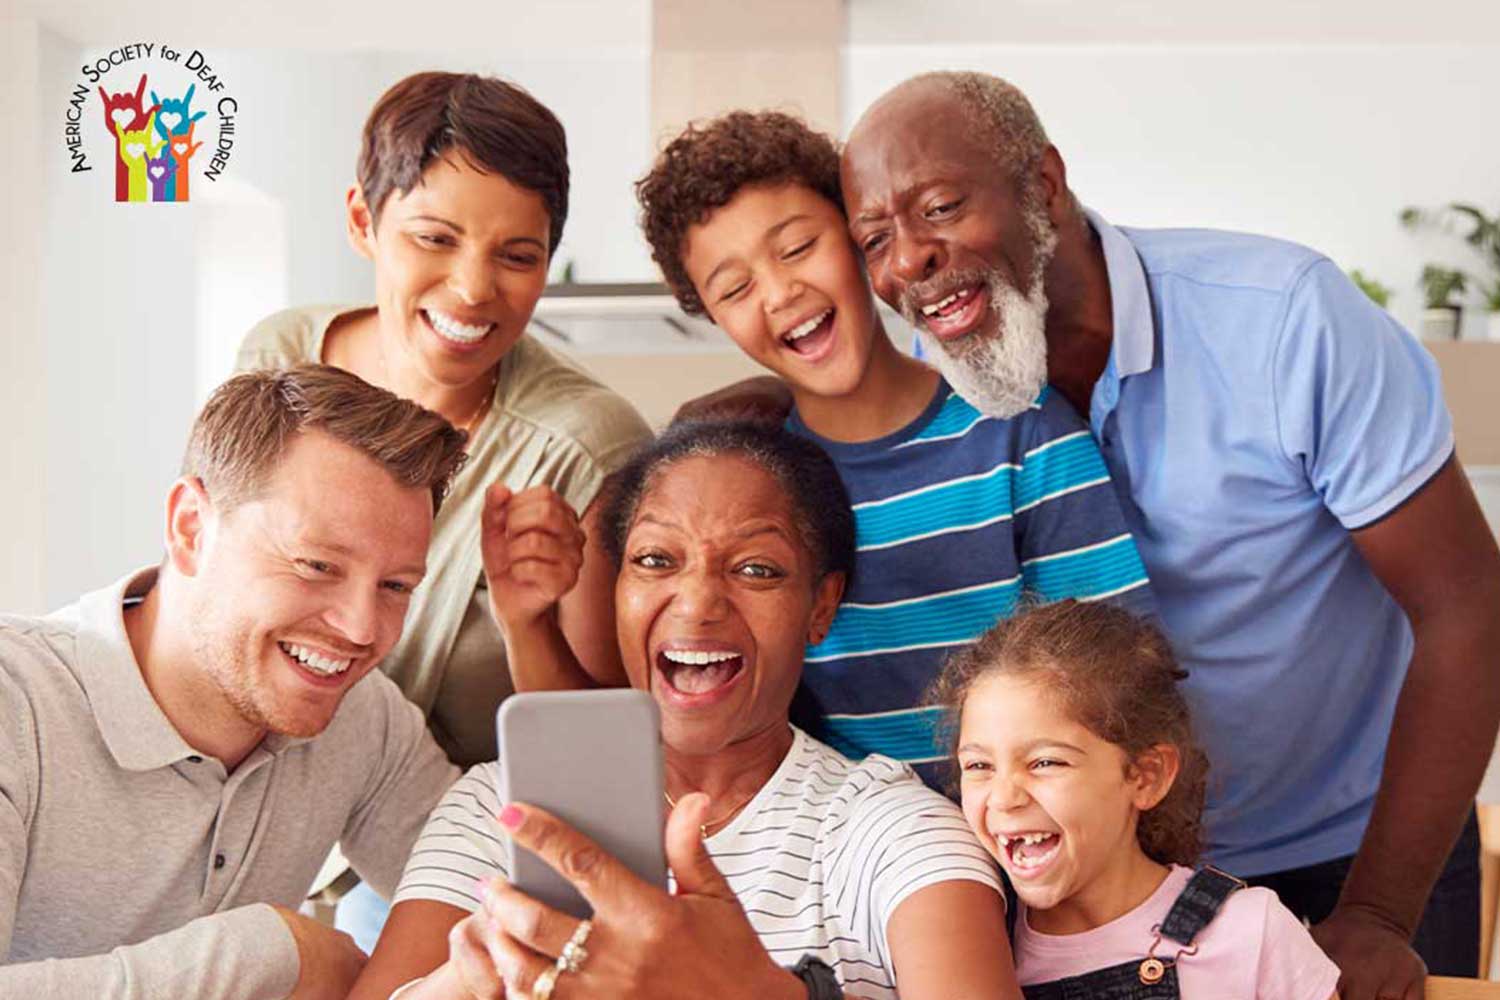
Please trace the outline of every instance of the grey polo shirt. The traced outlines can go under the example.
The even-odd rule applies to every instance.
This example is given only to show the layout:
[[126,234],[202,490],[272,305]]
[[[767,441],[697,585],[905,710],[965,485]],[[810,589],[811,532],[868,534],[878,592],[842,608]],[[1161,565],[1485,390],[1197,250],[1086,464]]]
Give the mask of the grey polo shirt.
[[145,686],[124,630],[122,602],[150,590],[156,571],[148,568],[43,619],[0,617],[0,997],[65,998],[247,1000],[283,997],[295,987],[300,967],[293,937],[268,903],[296,908],[335,842],[363,878],[388,897],[426,817],[458,774],[428,734],[421,713],[377,670],[350,689],[325,731],[311,740],[269,736],[231,773],[216,759],[198,754],[174,729]]

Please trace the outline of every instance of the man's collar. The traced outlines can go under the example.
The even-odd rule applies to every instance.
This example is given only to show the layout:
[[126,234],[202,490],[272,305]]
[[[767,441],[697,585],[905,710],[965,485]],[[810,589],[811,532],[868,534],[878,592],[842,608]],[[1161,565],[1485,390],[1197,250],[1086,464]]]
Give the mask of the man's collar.
[[[125,770],[146,771],[165,767],[190,758],[206,756],[186,742],[157,703],[146,684],[125,629],[123,612],[126,603],[145,596],[157,582],[157,567],[149,567],[134,572],[109,587],[83,595],[78,604],[78,650],[76,670],[90,704],[100,733],[117,764]],[[309,739],[270,733],[236,770],[242,770],[262,753],[271,756]]]
[[1100,239],[1105,258],[1112,303],[1113,340],[1111,362],[1117,377],[1122,378],[1150,370],[1154,363],[1154,326],[1149,293],[1143,266],[1135,249],[1127,237],[1092,210],[1084,208],[1084,214]]
[[172,725],[146,685],[125,629],[123,612],[126,601],[144,596],[156,583],[157,567],[149,567],[132,573],[111,586],[82,596],[78,604],[78,646],[76,668],[102,737],[117,763],[126,770],[145,771],[167,766],[197,754]]

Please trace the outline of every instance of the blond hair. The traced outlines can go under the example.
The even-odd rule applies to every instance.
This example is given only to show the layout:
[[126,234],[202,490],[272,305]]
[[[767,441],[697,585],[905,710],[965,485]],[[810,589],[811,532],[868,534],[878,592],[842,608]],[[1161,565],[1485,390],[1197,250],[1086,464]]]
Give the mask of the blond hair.
[[315,429],[357,449],[382,466],[400,485],[429,488],[436,512],[453,477],[465,459],[466,436],[438,414],[372,385],[341,368],[305,363],[290,368],[242,373],[221,384],[211,395],[194,422],[182,466],[182,475],[198,478],[212,501],[224,510],[257,498],[264,490],[284,452],[296,434]]

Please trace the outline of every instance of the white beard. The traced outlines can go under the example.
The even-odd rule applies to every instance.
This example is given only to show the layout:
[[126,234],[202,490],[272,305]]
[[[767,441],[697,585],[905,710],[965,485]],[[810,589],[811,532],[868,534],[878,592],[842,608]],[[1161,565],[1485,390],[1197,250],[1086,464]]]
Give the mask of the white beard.
[[1022,207],[1022,218],[1034,245],[1030,287],[1024,294],[997,270],[984,276],[992,295],[990,305],[997,325],[993,334],[971,333],[954,342],[943,342],[928,332],[923,323],[914,323],[927,355],[933,359],[942,375],[962,398],[988,416],[1007,419],[1027,410],[1036,400],[1047,380],[1047,349],[1045,328],[1048,306],[1043,277],[1055,251],[1057,235],[1040,202],[1029,199]]
[[1047,297],[1039,279],[1025,296],[998,273],[992,273],[988,279],[992,290],[991,307],[1000,321],[998,336],[967,336],[951,344],[939,340],[919,324],[917,330],[927,355],[935,362],[940,372],[957,393],[987,416],[1009,419],[1033,405],[1048,378],[1045,331]]

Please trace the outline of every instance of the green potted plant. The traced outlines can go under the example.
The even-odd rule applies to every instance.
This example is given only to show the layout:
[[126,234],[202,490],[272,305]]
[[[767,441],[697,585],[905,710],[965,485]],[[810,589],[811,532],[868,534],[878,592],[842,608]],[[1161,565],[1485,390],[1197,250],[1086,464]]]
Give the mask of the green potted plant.
[[1374,278],[1367,276],[1360,268],[1354,268],[1347,273],[1353,283],[1381,308],[1388,308],[1390,300],[1393,294],[1393,289]]
[[[1489,339],[1500,341],[1500,211],[1492,216],[1477,206],[1465,203],[1451,203],[1433,212],[1409,206],[1400,213],[1401,222],[1410,229],[1439,228],[1450,232],[1456,227],[1463,228],[1462,237],[1483,262],[1484,274],[1473,277],[1475,286],[1481,296],[1481,308],[1487,313],[1486,334]],[[1423,284],[1428,293],[1429,307],[1432,307],[1432,292],[1442,292],[1454,271],[1429,265],[1423,274]],[[1460,281],[1457,286],[1447,289],[1447,302],[1465,290],[1466,282]],[[1428,271],[1434,272],[1433,284],[1428,281]]]
[[1481,286],[1484,297],[1483,306],[1488,315],[1486,333],[1487,338],[1492,341],[1500,342],[1500,277],[1496,277],[1486,286]]
[[1424,339],[1458,339],[1462,308],[1454,299],[1465,291],[1468,277],[1460,271],[1429,264],[1424,267],[1420,281],[1424,294],[1426,307],[1422,316],[1420,334]]

